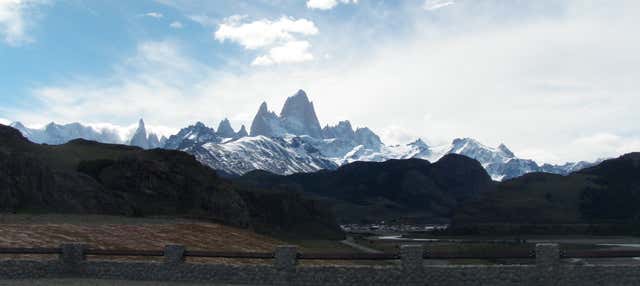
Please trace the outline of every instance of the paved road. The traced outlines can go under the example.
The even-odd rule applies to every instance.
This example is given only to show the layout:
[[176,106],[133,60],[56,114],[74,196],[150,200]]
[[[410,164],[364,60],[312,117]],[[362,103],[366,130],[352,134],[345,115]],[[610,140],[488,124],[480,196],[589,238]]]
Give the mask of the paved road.
[[355,242],[352,237],[347,237],[347,239],[341,241],[342,244],[349,246],[355,249],[365,253],[381,253],[383,252],[366,246],[364,246]]

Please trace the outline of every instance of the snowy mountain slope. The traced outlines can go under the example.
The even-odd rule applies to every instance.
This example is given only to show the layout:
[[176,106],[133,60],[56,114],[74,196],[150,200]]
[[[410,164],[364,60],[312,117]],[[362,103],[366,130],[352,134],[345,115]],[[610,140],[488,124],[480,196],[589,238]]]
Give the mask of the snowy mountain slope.
[[180,150],[193,154],[200,162],[212,168],[236,175],[240,175],[256,169],[265,170],[278,174],[290,174],[302,172],[312,172],[324,169],[336,169],[338,165],[322,156],[318,151],[302,143],[298,137],[272,138],[261,136],[245,137],[225,143],[210,142],[198,144],[193,144]]
[[[380,162],[392,159],[400,159],[419,158],[434,162],[448,154],[458,154],[472,158],[480,162],[494,180],[500,181],[517,177],[532,172],[547,172],[565,175],[596,164],[587,162],[569,163],[561,165],[554,165],[546,164],[541,166],[532,160],[518,158],[506,145],[502,144],[495,148],[484,145],[476,140],[471,138],[454,139],[450,145],[430,147],[421,138],[409,144],[386,146],[382,144],[376,148],[370,148],[358,142],[336,138],[319,140],[307,137],[303,139],[322,153],[326,157],[337,164],[341,165],[357,161],[375,161]],[[342,134],[349,134],[347,131]]]
[[438,146],[430,146],[420,139],[405,145],[385,145],[373,131],[366,127],[354,128],[349,121],[340,121],[337,125],[321,128],[313,104],[304,91],[300,90],[287,99],[279,115],[268,110],[266,102],[261,104],[248,133],[244,124],[237,133],[226,118],[218,124],[217,131],[200,122],[182,129],[178,133],[167,138],[160,138],[155,134],[149,132],[141,119],[137,128],[124,138],[117,129],[88,127],[77,123],[62,125],[52,123],[41,129],[29,129],[18,122],[11,124],[31,140],[38,143],[60,144],[76,138],[81,138],[107,143],[122,143],[148,148],[160,147],[181,150],[192,154],[201,162],[215,169],[231,174],[240,175],[252,170],[259,169],[279,174],[289,174],[297,172],[311,172],[323,169],[332,169],[342,165],[358,161],[376,161],[380,162],[392,159],[420,158],[434,162],[451,153],[467,156],[480,162],[494,180],[504,180],[520,176],[530,172],[547,172],[559,174],[567,174],[595,164],[587,162],[568,163],[561,165],[538,165],[535,161],[519,158],[502,143],[497,147],[489,147],[471,138],[463,138],[455,139],[449,144]]
[[597,164],[597,162],[590,163],[588,162],[567,163],[562,165],[557,165],[545,164],[541,166],[532,160],[519,158],[502,143],[496,148],[488,147],[473,139],[469,138],[455,139],[452,143],[451,149],[446,153],[454,153],[464,155],[478,160],[492,177],[495,180],[501,181],[521,176],[527,173],[536,172],[546,172],[566,175],[572,172]]
[[[165,147],[179,149],[195,155],[201,162],[214,168],[233,174],[242,174],[255,169],[265,170],[278,174],[288,174],[296,172],[311,172],[323,169],[329,169],[357,161],[375,161],[380,162],[392,159],[420,158],[434,162],[447,154],[453,153],[463,155],[478,160],[495,181],[517,177],[530,172],[551,172],[561,174],[567,174],[590,164],[584,162],[577,164],[570,163],[560,166],[550,165],[538,166],[535,161],[517,158],[503,143],[496,148],[486,146],[471,138],[454,139],[451,144],[431,147],[420,139],[405,145],[386,146],[379,139],[377,135],[368,129],[360,128],[366,136],[357,136],[349,121],[343,121],[334,126],[325,126],[322,138],[305,135],[286,134],[270,137],[261,135],[250,137],[242,137],[236,140],[222,141],[218,138],[210,137],[214,130],[201,125],[199,129],[210,130],[206,137],[192,135],[203,133],[193,126],[181,131],[182,137],[191,136],[178,144]],[[173,142],[173,136],[167,143]]]
[[204,143],[220,143],[222,140],[222,138],[218,136],[214,129],[210,128],[206,126],[201,122],[197,122],[196,124],[183,128],[175,135],[170,136],[165,144],[164,148],[181,150],[192,146]]
[[474,159],[480,162],[494,180],[500,181],[518,177],[531,172],[546,172],[565,175],[596,164],[587,162],[569,163],[558,165],[545,164],[541,166],[532,160],[518,158],[506,145],[502,144],[495,148],[487,146],[471,138],[459,138],[453,140],[451,144],[441,146],[429,147],[420,140],[418,144],[414,143],[398,146],[386,147],[387,153],[378,156],[392,159],[415,158],[425,159],[431,161],[435,161],[447,154],[457,154],[466,156]]
[[103,143],[124,144],[138,146],[146,149],[153,148],[161,148],[166,140],[165,136],[159,137],[157,133],[149,132],[142,119],[141,119],[136,127],[131,128],[127,127],[117,127],[114,125],[103,126],[85,125],[79,123],[59,124],[52,122],[41,128],[31,128],[27,127],[20,122],[14,122],[9,125],[18,130],[27,138],[31,141],[37,143],[43,143],[53,145],[63,144],[74,139],[83,139],[95,141]]
[[76,123],[65,124],[63,125],[52,122],[41,128],[29,128],[18,122],[13,122],[10,126],[20,131],[22,134],[33,142],[38,143],[44,143],[53,145],[58,144],[63,144],[73,139],[81,138],[106,143],[123,143],[117,131],[115,130],[105,128],[103,129],[98,129]]

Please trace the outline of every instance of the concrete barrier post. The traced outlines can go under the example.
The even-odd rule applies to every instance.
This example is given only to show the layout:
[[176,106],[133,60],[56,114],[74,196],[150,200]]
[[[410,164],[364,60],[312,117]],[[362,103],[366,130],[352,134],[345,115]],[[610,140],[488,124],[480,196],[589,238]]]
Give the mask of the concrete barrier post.
[[176,264],[183,263],[185,260],[185,247],[182,245],[166,245],[164,249],[164,262],[168,264]]
[[59,260],[66,268],[70,268],[74,267],[87,260],[86,259],[85,250],[88,247],[84,244],[78,243],[71,243],[69,244],[63,244],[60,246],[61,252],[59,255]]
[[539,280],[539,285],[553,285],[557,279],[559,274],[560,258],[560,252],[558,244],[552,243],[542,243],[540,244],[536,244],[536,266],[538,270]]
[[275,252],[275,256],[274,265],[278,270],[291,271],[295,270],[297,263],[297,256],[298,252],[296,246],[286,245],[288,246],[280,246],[276,247]]
[[413,272],[420,270],[422,270],[424,261],[423,259],[424,249],[422,245],[401,245],[400,250],[401,265],[403,270]]
[[558,244],[552,243],[541,243],[536,245],[536,263],[537,267],[544,269],[550,270],[559,266],[560,262],[560,253]]

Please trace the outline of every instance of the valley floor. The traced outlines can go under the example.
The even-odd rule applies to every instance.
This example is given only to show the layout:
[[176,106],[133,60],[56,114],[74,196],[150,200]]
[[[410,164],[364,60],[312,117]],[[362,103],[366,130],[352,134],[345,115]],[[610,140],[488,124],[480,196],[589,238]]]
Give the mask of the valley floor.
[[[81,215],[49,215],[1,214],[0,219],[0,247],[57,247],[63,243],[77,242],[89,244],[91,248],[111,249],[160,250],[167,244],[181,244],[193,250],[257,252],[271,252],[279,245],[291,244],[298,245],[301,252],[343,253],[348,252],[364,252],[368,253],[397,252],[402,244],[423,244],[427,249],[449,252],[489,252],[508,249],[521,249],[533,250],[536,243],[549,242],[559,243],[562,249],[584,250],[593,249],[640,249],[640,238],[627,236],[571,236],[567,235],[549,236],[529,236],[517,237],[499,236],[434,236],[427,234],[414,233],[404,236],[400,232],[396,235],[378,235],[359,233],[351,233],[346,241],[316,240],[300,240],[295,238],[281,237],[275,238],[255,233],[250,230],[231,227],[215,223],[184,219],[164,218],[137,218],[113,216]],[[499,260],[448,260],[426,260],[428,264],[491,264],[534,263],[532,259],[519,261]],[[268,260],[187,258],[187,262],[200,263],[272,263]],[[53,254],[49,257],[41,255],[0,255],[0,259],[57,259]],[[640,263],[638,259],[629,258],[623,259],[584,261],[573,261],[577,263]],[[89,259],[128,260],[161,260],[163,257],[89,257]],[[303,261],[299,264],[353,264],[347,261]],[[391,265],[398,261],[360,261],[356,263]]]
[[[256,233],[250,230],[227,226],[216,223],[193,220],[160,217],[140,218],[95,215],[25,214],[0,214],[0,248],[33,247],[57,247],[64,243],[87,243],[91,248],[106,249],[160,250],[169,244],[180,244],[191,250],[254,252],[271,252],[279,245],[298,245],[300,251],[315,252],[357,252],[359,251],[338,241],[324,240],[303,240],[287,237],[276,238]],[[265,260],[231,259],[186,258],[190,262],[217,263],[271,263]],[[0,259],[52,259],[43,255],[0,255]],[[148,260],[161,260],[162,257],[153,258],[145,257],[103,257],[99,259]]]
[[271,251],[278,245],[287,244],[278,240],[246,230],[213,223],[180,219],[156,218],[134,218],[110,216],[70,215],[0,215],[0,247],[57,247],[63,243],[84,243],[93,248],[108,249],[161,250],[166,244],[181,244],[193,250],[246,251]]

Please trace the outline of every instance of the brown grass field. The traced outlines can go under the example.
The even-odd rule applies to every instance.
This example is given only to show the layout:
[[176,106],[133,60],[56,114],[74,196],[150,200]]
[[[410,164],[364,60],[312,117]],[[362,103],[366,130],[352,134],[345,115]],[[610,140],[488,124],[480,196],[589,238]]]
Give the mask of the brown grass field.
[[271,251],[277,245],[286,243],[281,241],[243,229],[212,223],[183,220],[153,219],[143,219],[97,216],[16,216],[9,218],[5,214],[0,221],[0,247],[56,247],[63,243],[79,242],[88,244],[91,248],[108,249],[123,249],[156,250],[161,249],[168,244],[184,244],[188,249],[199,250],[244,251]]
[[[166,244],[180,244],[191,250],[254,252],[271,252],[279,245],[295,244],[299,246],[300,251],[311,252],[353,252],[354,250],[336,241],[318,240],[282,240],[259,234],[249,230],[208,222],[183,219],[161,218],[138,218],[91,215],[27,215],[1,214],[0,219],[0,247],[56,247],[64,243],[83,243],[94,249],[162,250]],[[270,260],[242,259],[188,258],[187,262],[228,263],[270,263]],[[55,255],[0,255],[0,259],[55,259]],[[87,259],[114,260],[147,260],[160,261],[162,257],[91,257]],[[330,263],[326,261],[319,264]]]

